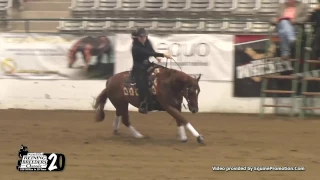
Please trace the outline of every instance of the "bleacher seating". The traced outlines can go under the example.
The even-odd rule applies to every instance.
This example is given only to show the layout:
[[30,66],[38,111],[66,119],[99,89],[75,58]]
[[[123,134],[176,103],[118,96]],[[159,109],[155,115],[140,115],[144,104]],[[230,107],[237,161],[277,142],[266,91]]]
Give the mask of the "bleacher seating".
[[95,5],[93,9],[94,9],[94,17],[117,17],[120,10],[121,4],[120,0],[95,0]]
[[10,6],[9,1],[7,0],[0,0],[0,18],[6,18],[8,15],[8,10]]
[[89,17],[93,16],[93,13],[95,4],[95,0],[72,0],[71,2],[71,6],[69,8],[73,17],[77,18],[78,17]]
[[252,15],[256,14],[257,11],[259,7],[259,1],[255,0],[237,0],[237,1],[233,3],[232,12],[232,13],[240,15]]
[[[11,5],[10,1],[6,0],[0,0],[0,19],[3,19],[8,18],[9,14],[9,10],[11,6]],[[7,27],[8,23],[9,22],[3,21],[1,21],[0,24],[0,28],[2,29]]]
[[[282,3],[286,0],[70,0],[71,2],[69,9],[71,16],[77,18],[83,18],[83,22],[61,22],[57,28],[60,31],[73,33],[74,32],[82,32],[86,31],[91,32],[118,31],[130,31],[139,27],[143,27],[155,32],[161,32],[210,33],[256,33],[254,34],[266,33],[270,24],[261,22],[266,20],[275,15],[279,3]],[[0,18],[7,18],[11,0],[0,0]],[[218,21],[210,21],[205,19],[251,19],[253,22],[244,22],[238,21],[232,22],[226,21],[222,22]],[[310,12],[318,4],[316,0],[302,0],[303,3],[308,3]],[[101,22],[90,21],[90,18],[107,18],[110,20]],[[112,20],[112,18],[130,18],[129,20],[123,21]],[[160,21],[159,18],[165,18],[174,20],[176,21]],[[136,19],[147,18],[152,21],[140,21]],[[193,22],[183,20],[185,19],[198,19]]]
[[[144,27],[151,31],[166,32],[214,33],[256,33],[254,34],[265,33],[268,31],[269,24],[260,21],[268,19],[275,14],[279,3],[282,3],[286,0],[73,0],[71,10],[74,17],[84,17],[93,18],[97,17],[102,18],[130,18],[130,20],[121,22],[116,21],[98,22],[91,22],[87,20],[82,23],[80,28],[76,28],[76,31],[82,30],[87,31],[130,31],[138,27]],[[208,21],[204,19],[218,19],[225,18],[234,19],[238,17],[252,19],[254,22],[243,22],[239,21],[231,22]],[[59,25],[59,30],[72,32],[75,27],[73,23],[66,22]],[[317,4],[317,0],[303,0],[304,3],[308,3],[310,11]],[[176,19],[176,21],[160,21],[156,18],[167,18]],[[183,18],[198,18],[196,22],[184,21]],[[139,21],[134,18],[142,18],[152,18],[152,21]]]
[[[73,15],[79,17],[79,16],[86,17],[133,17],[141,16],[141,14],[144,18],[147,13],[149,17],[160,17],[157,15],[167,16],[171,16],[183,18],[196,14],[199,16],[211,16],[216,17],[228,15],[236,15],[234,16],[242,15],[253,16],[253,14],[257,14],[261,17],[274,15],[279,3],[283,3],[285,0],[71,0],[72,2],[70,9]],[[310,4],[310,8],[314,8],[312,4],[316,4],[316,0],[303,0]],[[154,16],[148,14],[154,11]]]
[[84,22],[78,21],[60,21],[59,26],[57,28],[59,31],[64,32],[82,32],[84,29]]
[[191,16],[196,17],[206,16],[210,16],[213,8],[214,3],[213,1],[203,0],[190,0],[189,4],[186,9],[190,14]]
[[[260,16],[271,16],[275,14],[276,14],[277,9],[279,2],[279,0],[262,0],[262,1],[258,6],[258,12]],[[283,1],[284,0],[280,0],[281,4]]]
[[212,12],[215,14],[221,14],[225,15],[228,14],[230,15],[233,9],[233,5],[235,0],[214,0],[213,3],[213,7]]

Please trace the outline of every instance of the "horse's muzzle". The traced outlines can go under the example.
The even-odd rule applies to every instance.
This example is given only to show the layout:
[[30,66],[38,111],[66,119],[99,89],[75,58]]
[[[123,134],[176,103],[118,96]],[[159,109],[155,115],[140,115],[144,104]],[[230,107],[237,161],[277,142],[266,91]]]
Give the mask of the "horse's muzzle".
[[198,107],[193,107],[189,106],[189,108],[190,112],[195,113],[196,113],[200,110],[199,109]]

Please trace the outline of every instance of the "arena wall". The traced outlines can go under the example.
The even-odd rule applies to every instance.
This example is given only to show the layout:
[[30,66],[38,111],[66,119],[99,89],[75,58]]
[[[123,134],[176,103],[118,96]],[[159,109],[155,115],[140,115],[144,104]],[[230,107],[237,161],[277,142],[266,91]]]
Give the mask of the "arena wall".
[[[3,109],[13,108],[24,109],[35,109],[52,110],[56,109],[77,110],[91,110],[92,108],[91,104],[94,100],[94,96],[95,98],[105,86],[105,81],[95,80],[82,81],[62,80],[50,81],[28,80],[17,80],[6,79],[1,80],[0,93],[0,108]],[[260,100],[259,98],[236,98],[232,97],[233,87],[232,82],[200,82],[201,92],[199,96],[199,104],[200,112],[238,113],[258,113]],[[108,110],[114,110],[114,108],[110,102],[108,102],[105,109]],[[136,111],[137,109],[131,106],[130,107],[130,111]],[[271,99],[267,99],[267,102],[271,102]],[[273,112],[268,109],[268,113]]]
[[[63,36],[39,34],[26,34],[1,34],[1,43],[4,44],[1,53],[1,74],[3,78],[0,81],[0,109],[7,109],[11,108],[20,109],[28,109],[51,110],[61,109],[66,110],[92,110],[92,104],[94,100],[105,86],[106,81],[96,80],[80,80],[83,73],[81,69],[73,69],[67,68],[65,62],[68,62],[66,54],[72,43],[77,41],[79,37],[75,37],[72,41],[67,41]],[[170,54],[174,54],[180,51],[174,48],[169,48],[172,44],[169,42],[180,42],[180,47],[190,49],[206,43],[210,49],[209,54],[202,59],[198,57],[194,60],[211,60],[209,64],[210,68],[202,69],[202,66],[198,66],[189,65],[188,74],[197,74],[202,73],[202,77],[200,83],[201,92],[199,98],[199,106],[200,112],[231,113],[259,113],[260,100],[259,96],[260,90],[259,86],[249,86],[253,83],[260,85],[261,81],[251,81],[248,76],[249,81],[235,81],[234,74],[234,69],[239,65],[238,61],[243,65],[243,62],[235,59],[243,56],[234,52],[234,37],[230,35],[206,35],[200,36],[188,35],[188,39],[182,38],[187,35],[173,35],[167,38],[154,36],[153,39],[155,44],[167,44],[169,50],[177,51]],[[131,38],[129,34],[124,35],[111,36],[111,43],[118,42],[115,46],[115,55],[111,55],[111,59],[115,64],[115,73],[124,71],[130,69],[132,62],[121,61],[125,59],[130,59],[130,46]],[[21,72],[27,68],[35,69],[39,72],[45,72],[48,70],[58,70],[59,74],[66,74],[68,77],[54,75],[46,76],[40,76],[36,74],[27,74],[23,73],[19,75],[19,67]],[[289,98],[266,98],[266,104],[274,104],[274,100],[281,104],[286,104],[291,103]],[[236,84],[238,88],[238,92],[245,93],[236,97],[233,92]],[[106,106],[105,110],[115,110],[110,101]],[[279,108],[276,112],[283,113],[288,112],[288,109]],[[274,113],[274,108],[266,108],[266,113]],[[190,63],[195,58],[182,53],[186,58],[190,58]],[[260,44],[255,41],[249,46],[256,47]],[[244,39],[249,37],[237,37],[235,40]],[[130,111],[136,111],[137,109],[131,106]],[[297,105],[294,111],[298,112],[299,107]],[[300,104],[300,99],[298,99],[296,105]],[[10,75],[11,71],[17,74]],[[35,80],[40,78],[47,80]],[[83,61],[79,60],[80,66]],[[18,67],[13,63],[18,63]],[[187,53],[186,49],[182,52]],[[254,37],[258,39],[262,37]],[[40,50],[44,47],[44,51]],[[189,110],[183,109],[185,112]],[[54,80],[58,77],[59,80]],[[41,40],[48,40],[44,42]]]

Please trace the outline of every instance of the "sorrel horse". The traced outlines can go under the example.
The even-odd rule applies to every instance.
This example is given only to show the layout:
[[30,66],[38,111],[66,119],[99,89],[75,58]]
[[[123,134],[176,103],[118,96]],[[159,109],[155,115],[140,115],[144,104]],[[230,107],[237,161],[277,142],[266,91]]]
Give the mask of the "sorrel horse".
[[111,56],[111,50],[112,52],[110,41],[106,36],[92,37],[94,36],[88,36],[79,40],[70,48],[69,53],[69,59],[68,66],[70,69],[76,60],[76,53],[80,51],[83,56],[84,60],[86,69],[88,69],[90,60],[92,56],[96,56],[99,64],[104,53],[105,54],[109,57]]
[[[194,78],[183,72],[157,65],[152,63],[152,64],[148,70],[148,74],[151,97],[150,105],[148,108],[149,111],[167,111],[176,121],[181,142],[186,142],[187,138],[185,130],[185,126],[197,139],[198,143],[203,144],[204,140],[203,136],[183,117],[181,111],[183,99],[184,97],[188,103],[189,110],[193,113],[198,113],[198,96],[200,92],[200,88],[198,83],[201,77],[201,76]],[[143,135],[132,126],[129,120],[128,104],[139,107],[140,103],[138,96],[138,92],[135,86],[134,80],[128,70],[114,75],[107,80],[105,89],[99,94],[93,107],[96,111],[96,121],[103,121],[105,116],[104,111],[104,107],[108,98],[116,109],[116,117],[113,124],[114,133],[117,134],[120,124],[120,117],[122,117],[122,122],[136,138],[143,138]]]

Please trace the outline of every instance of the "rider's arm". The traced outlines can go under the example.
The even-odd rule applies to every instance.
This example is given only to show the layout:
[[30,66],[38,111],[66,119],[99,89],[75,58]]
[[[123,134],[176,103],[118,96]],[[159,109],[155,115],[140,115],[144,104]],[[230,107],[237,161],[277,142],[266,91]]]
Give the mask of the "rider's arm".
[[[152,52],[156,52],[153,47],[150,40],[148,39],[146,42],[148,46]],[[160,58],[156,56],[152,56],[157,59],[158,58]]]
[[[150,49],[152,52],[156,52],[153,47],[151,43],[148,45],[150,45]],[[154,56],[156,58],[160,56]],[[162,55],[161,57],[163,57]]]
[[139,54],[145,54],[149,56],[150,58],[150,56],[159,57],[164,57],[164,54],[162,53],[160,53],[149,51],[146,49],[142,47],[138,46],[134,46],[133,49],[133,51]]

